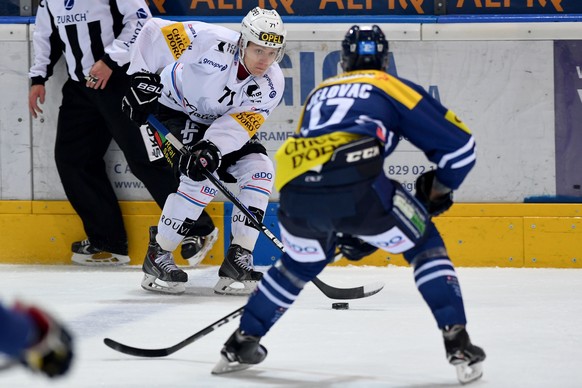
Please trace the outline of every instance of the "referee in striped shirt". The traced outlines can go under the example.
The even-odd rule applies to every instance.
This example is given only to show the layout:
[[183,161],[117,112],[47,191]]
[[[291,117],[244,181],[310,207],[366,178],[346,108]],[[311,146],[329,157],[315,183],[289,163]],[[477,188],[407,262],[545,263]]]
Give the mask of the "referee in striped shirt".
[[34,119],[43,112],[40,106],[45,100],[45,83],[52,74],[55,63],[64,55],[69,76],[62,89],[62,104],[59,111],[55,149],[56,165],[67,197],[82,221],[88,239],[72,243],[73,262],[86,265],[106,265],[129,263],[127,236],[117,198],[108,177],[103,158],[113,138],[123,152],[133,174],[143,183],[159,206],[163,206],[168,195],[175,192],[178,183],[172,170],[167,165],[150,162],[139,129],[121,110],[121,100],[129,85],[129,77],[126,73],[129,59],[129,50],[137,35],[151,14],[144,0],[40,0],[33,39],[34,51],[34,63],[30,69],[31,87],[29,97],[29,109]]

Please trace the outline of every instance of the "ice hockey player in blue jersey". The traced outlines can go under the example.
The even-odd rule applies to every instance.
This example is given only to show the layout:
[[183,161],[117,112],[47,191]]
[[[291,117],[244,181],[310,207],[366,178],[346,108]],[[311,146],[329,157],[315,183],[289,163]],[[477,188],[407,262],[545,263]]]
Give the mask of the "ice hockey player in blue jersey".
[[[296,133],[282,145],[275,156],[277,167],[275,185],[280,193],[279,224],[286,253],[270,268],[248,300],[238,328],[226,342],[213,373],[218,374],[244,369],[265,359],[268,350],[258,342],[294,302],[305,285],[320,273],[333,259],[337,247],[349,259],[358,260],[379,248],[391,253],[401,253],[413,268],[416,286],[430,309],[443,336],[447,360],[456,367],[459,382],[468,383],[481,377],[485,351],[471,343],[466,327],[467,322],[459,281],[440,234],[431,220],[451,207],[453,190],[458,189],[476,162],[475,141],[466,125],[455,115],[414,83],[388,74],[388,43],[379,26],[354,26],[349,29],[342,43],[341,63],[344,73],[325,80],[311,92],[305,103]],[[394,150],[402,137],[421,150],[436,167],[417,177],[415,197],[408,193],[400,183],[386,176],[383,169],[384,161]]]
[[73,340],[69,332],[58,322],[43,310],[34,306],[26,306],[18,302],[13,308],[8,308],[0,304],[0,352],[34,372],[41,373],[50,378],[61,376],[68,372],[73,358]]

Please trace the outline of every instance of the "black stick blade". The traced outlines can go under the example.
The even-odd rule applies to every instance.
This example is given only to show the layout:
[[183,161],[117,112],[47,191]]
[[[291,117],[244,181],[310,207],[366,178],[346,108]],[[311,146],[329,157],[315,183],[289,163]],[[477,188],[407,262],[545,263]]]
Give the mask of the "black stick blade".
[[150,357],[150,358],[167,356],[169,353],[167,348],[159,349],[147,349],[137,348],[123,344],[109,338],[104,338],[104,344],[113,349],[119,352],[130,355],[134,356],[143,357]]
[[312,281],[316,287],[322,291],[329,299],[345,300],[356,299],[368,297],[377,293],[384,288],[384,283],[380,282],[376,282],[366,285],[353,288],[337,288],[328,285],[315,277]]
[[152,358],[159,357],[164,357],[173,353],[179,350],[203,337],[229,322],[242,314],[245,306],[242,306],[220,319],[187,338],[172,346],[156,349],[151,349],[137,348],[122,344],[109,338],[104,338],[104,344],[112,349],[125,354],[140,357],[148,357]]

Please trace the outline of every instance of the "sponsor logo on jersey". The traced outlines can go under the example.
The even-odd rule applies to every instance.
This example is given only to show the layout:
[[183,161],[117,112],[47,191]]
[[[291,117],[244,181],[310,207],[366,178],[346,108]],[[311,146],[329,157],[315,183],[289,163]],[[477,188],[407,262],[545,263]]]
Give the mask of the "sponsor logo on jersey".
[[187,25],[187,26],[190,31],[193,38],[197,38],[197,33],[192,24],[190,23],[188,24]]
[[266,74],[265,73],[264,77],[267,81],[267,83],[270,89],[269,97],[274,99],[277,94],[273,83],[270,77]]
[[259,172],[252,175],[252,179],[254,180],[258,180],[271,181],[273,177],[273,175],[272,173],[264,172]]
[[319,252],[319,248],[314,246],[304,246],[296,244],[293,244],[288,242],[287,247],[288,247],[294,252],[298,254],[305,255],[309,255],[316,254]]
[[161,223],[167,226],[172,228],[172,229],[177,231],[182,226],[183,222],[182,220],[168,217],[166,215],[162,214],[161,219],[160,218]]
[[218,41],[217,48],[216,50],[222,53],[227,53],[233,55],[235,54],[237,46],[229,42],[222,41]]
[[203,186],[200,190],[200,194],[201,193],[205,195],[210,196],[214,198],[217,194],[217,190],[216,188],[212,188],[207,186]]
[[143,19],[148,18],[148,14],[147,11],[142,8],[141,8],[137,10],[136,15],[138,18],[139,19]]
[[303,173],[317,166],[322,165],[330,159],[337,148],[352,141],[359,138],[361,135],[343,132],[335,132],[312,138],[296,138],[292,137],[288,138],[275,154],[275,159],[277,163],[277,172],[275,175],[275,186],[278,191],[288,182]]
[[215,62],[212,60],[207,58],[203,58],[200,62],[202,64],[209,65],[212,67],[220,69],[220,71],[225,71],[228,67],[228,65]]
[[403,235],[397,235],[399,236],[394,236],[389,239],[391,240],[383,241],[374,241],[374,245],[379,247],[382,248],[389,249],[393,249],[407,242],[408,239]]
[[[283,241],[286,249],[295,260],[297,258],[293,256],[301,255],[302,256],[311,256],[315,255],[319,256],[323,254],[320,247],[321,246],[302,243],[301,239],[295,239],[292,237],[287,238],[286,236],[282,236]],[[305,258],[309,261],[314,259]],[[291,241],[292,238],[295,241]]]
[[374,146],[365,149],[347,153],[346,156],[346,162],[349,163],[357,162],[358,161],[372,158],[380,154],[380,150],[378,146]]
[[[236,214],[232,216],[232,222],[243,223],[247,227],[249,227],[258,230],[258,229],[250,219],[243,214]],[[262,222],[264,215],[264,211],[260,209],[255,207],[249,206],[248,211],[255,217],[253,218],[259,222]]]
[[231,117],[237,121],[248,133],[250,138],[256,133],[265,120],[261,114],[253,112],[242,112],[240,113],[231,115]]
[[268,115],[270,114],[270,110],[268,109],[263,108],[251,107],[250,110],[254,112],[262,112]]
[[72,24],[80,22],[86,22],[87,20],[87,14],[86,12],[84,13],[80,13],[68,15],[57,15],[56,18],[56,23],[57,25],[66,24]]
[[180,104],[176,98],[175,99],[171,91],[172,90],[168,90],[165,94],[168,98],[168,99],[172,100],[174,104],[179,105],[181,105]]
[[195,222],[194,220],[187,218],[185,218],[182,224],[177,232],[178,234],[186,237],[192,228]]
[[188,118],[184,129],[181,130],[182,139],[182,143],[185,145],[193,144],[198,137],[198,135],[201,130],[201,125],[189,119]]
[[162,32],[166,41],[167,45],[171,51],[173,56],[176,60],[182,55],[184,51],[188,49],[191,43],[189,38],[182,23],[173,23],[173,24],[166,26],[162,28]]
[[75,3],[75,1],[73,0],[64,0],[64,6],[67,11],[69,11],[74,7]]
[[208,114],[204,114],[198,113],[198,108],[194,105],[190,103],[188,99],[184,97],[184,105],[188,110],[188,115],[192,117],[193,118],[198,118],[199,120],[206,121],[210,120],[214,121],[215,120],[219,117],[218,115]]
[[254,83],[250,85],[245,89],[245,93],[249,98],[252,103],[261,103],[262,99],[262,93],[259,86],[255,83]]
[[305,182],[310,183],[315,183],[320,182],[323,178],[323,176],[321,175],[305,175],[304,180]]
[[256,84],[252,84],[254,85],[250,85],[246,88],[245,92],[248,96],[252,96],[253,95],[255,91],[259,89],[259,86]]
[[130,41],[126,42],[124,42],[124,45],[129,48],[129,46],[133,44],[136,41],[137,37],[137,36],[143,27],[144,25],[145,24],[141,21],[137,21],[137,23]]
[[366,242],[370,244],[380,248],[391,253],[401,253],[406,251],[415,246],[415,243],[408,237],[407,237],[399,227],[394,226],[387,231],[370,239],[367,239]]
[[261,32],[259,36],[259,40],[264,42],[276,44],[281,45],[283,44],[284,38],[282,35],[280,35],[273,33],[265,32]]

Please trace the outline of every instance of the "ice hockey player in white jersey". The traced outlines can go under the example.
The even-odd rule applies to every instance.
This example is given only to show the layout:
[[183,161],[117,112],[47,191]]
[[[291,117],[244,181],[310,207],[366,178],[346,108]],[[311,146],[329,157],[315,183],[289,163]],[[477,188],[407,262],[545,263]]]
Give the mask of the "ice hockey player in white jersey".
[[[141,286],[147,290],[173,294],[184,293],[188,275],[175,264],[172,254],[204,209],[215,197],[217,190],[202,174],[204,168],[211,172],[216,172],[222,181],[236,183],[240,189],[238,198],[259,220],[263,218],[272,189],[274,174],[273,164],[256,135],[267,118],[280,102],[284,89],[284,78],[278,63],[284,56],[286,31],[278,12],[255,7],[242,20],[240,32],[216,25],[195,21],[177,22],[153,18],[146,24],[133,45],[128,73],[132,75],[132,85],[125,96],[122,109],[139,125],[145,122],[151,113],[190,149],[191,156],[180,156],[165,139],[160,140],[166,157],[180,175],[180,184],[176,193],[170,195],[166,201],[158,226],[150,228],[150,243],[143,266],[144,276]],[[218,294],[249,294],[263,275],[254,269],[252,254],[259,232],[238,209],[233,212],[231,242],[225,258],[219,270],[219,280],[214,289]]]

